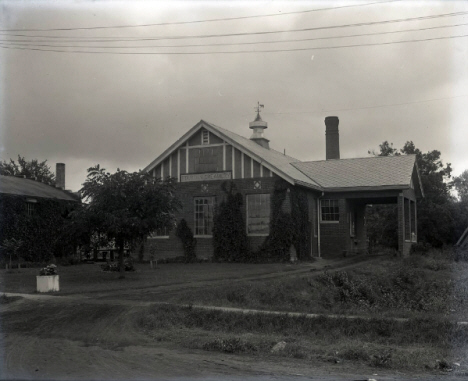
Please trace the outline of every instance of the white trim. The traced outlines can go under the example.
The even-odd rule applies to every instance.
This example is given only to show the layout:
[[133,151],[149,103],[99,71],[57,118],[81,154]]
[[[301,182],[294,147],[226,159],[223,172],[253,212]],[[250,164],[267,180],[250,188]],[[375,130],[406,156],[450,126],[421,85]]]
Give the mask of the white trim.
[[[270,177],[273,177],[273,173],[278,173],[280,177],[287,181],[294,186],[295,182],[293,177],[285,173],[267,162],[264,161],[262,157],[257,154],[251,152],[240,144],[233,140],[222,132],[213,127],[208,123],[202,120],[201,120],[173,144],[142,170],[149,171],[162,162],[165,158],[185,141],[188,148],[188,140],[191,136],[202,128],[204,128],[220,138],[226,141],[241,152],[245,153],[250,157],[254,157],[258,162],[263,161],[265,167],[270,170]],[[319,187],[310,184],[312,188],[316,189]],[[188,164],[187,165],[187,173],[189,173]]]
[[318,254],[319,259],[321,256],[321,228],[320,230],[321,225],[320,221],[321,211],[321,200],[319,197],[317,200],[317,225],[318,223],[317,230],[317,238]]
[[171,153],[170,157],[169,168],[169,176],[172,177],[173,173],[172,174],[173,158],[172,160],[173,155]]
[[224,141],[223,142],[223,171],[226,171],[226,145]]
[[260,162],[260,177],[263,177],[263,166]]
[[181,181],[180,180],[180,149],[178,149],[177,154],[177,182]]
[[235,149],[233,145],[231,145],[232,149],[232,179],[235,179]]
[[244,152],[241,151],[241,178],[244,179]]
[[163,169],[164,161],[162,161],[161,164],[161,179],[165,178],[164,177]]
[[251,163],[251,178],[255,177],[254,176],[253,172],[254,168],[254,161],[252,157],[250,157]]
[[188,150],[189,144],[187,139],[186,146],[186,169],[185,173],[188,174],[189,172],[189,148]]
[[[189,144],[188,149],[202,148],[206,148],[217,147],[224,145],[221,143],[214,143],[216,144],[194,145],[190,145]],[[187,149],[187,147],[181,147],[181,149]]]
[[170,238],[168,234],[167,236],[160,236],[148,237],[146,238],[150,240],[155,239],[168,239]]
[[[206,129],[202,129],[204,130],[201,130],[201,145],[205,147],[206,146],[210,145],[210,131]],[[207,142],[205,145],[204,140],[204,135],[205,131],[207,134]]]

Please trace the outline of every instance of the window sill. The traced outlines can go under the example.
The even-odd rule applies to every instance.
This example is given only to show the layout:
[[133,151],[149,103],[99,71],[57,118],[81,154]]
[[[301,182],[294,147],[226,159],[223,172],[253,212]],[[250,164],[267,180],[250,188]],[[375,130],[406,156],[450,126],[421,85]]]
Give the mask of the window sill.
[[270,234],[268,233],[264,233],[266,234],[247,234],[248,237],[266,237]]
[[194,238],[212,238],[212,235],[194,235]]
[[322,221],[319,223],[324,224],[337,224],[340,222],[338,221]]
[[169,239],[169,236],[158,236],[156,237],[148,237],[148,239]]

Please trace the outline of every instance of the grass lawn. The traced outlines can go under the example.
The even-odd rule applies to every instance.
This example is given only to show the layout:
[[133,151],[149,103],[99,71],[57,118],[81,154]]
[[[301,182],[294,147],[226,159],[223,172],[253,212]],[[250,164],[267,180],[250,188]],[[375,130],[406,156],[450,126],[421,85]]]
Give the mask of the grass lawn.
[[[102,272],[99,263],[59,267],[58,272],[60,276],[60,291],[57,295],[114,291],[153,287],[190,282],[231,279],[266,274],[274,272],[286,272],[299,269],[298,265],[275,263],[277,264],[252,264],[224,263],[168,264],[158,265],[155,269],[151,269],[149,264],[135,264],[136,272],[126,272],[125,279],[118,279],[119,274],[115,272]],[[24,268],[26,269],[0,270],[0,292],[32,293],[36,292],[36,277],[40,270],[35,268]]]
[[[309,271],[313,265],[264,264],[260,265],[207,263],[201,264],[168,264],[151,271],[148,265],[138,265],[136,273],[128,273],[125,280],[118,280],[118,273],[103,273],[96,264],[60,268],[62,293],[87,293],[92,298],[94,291],[110,291],[109,298],[118,299],[123,290],[135,290],[133,297],[143,294],[140,289],[186,282],[186,287],[168,299],[185,306],[156,305],[149,307],[138,305],[101,305],[70,301],[64,309],[62,302],[39,302],[12,301],[26,308],[11,309],[1,315],[4,331],[45,337],[53,331],[55,336],[113,349],[133,345],[170,345],[201,350],[273,358],[293,358],[307,362],[322,361],[334,366],[344,363],[353,363],[359,366],[416,372],[443,372],[451,369],[460,376],[468,376],[468,325],[459,325],[455,321],[468,320],[468,261],[455,262],[443,252],[433,252],[423,256],[417,255],[406,258],[381,257],[370,261],[364,261],[342,270],[324,269]],[[361,315],[369,317],[356,319],[257,314],[207,310],[190,307],[198,304],[273,310]],[[36,269],[25,269],[19,271],[1,272],[1,291],[34,292]],[[244,281],[238,279],[276,272],[288,276]],[[192,289],[190,282],[224,280],[229,281]],[[404,322],[386,318],[393,316],[408,317]],[[121,298],[131,298],[131,292]],[[307,272],[293,272],[302,268]]]
[[294,311],[307,313],[344,314],[371,316],[402,317],[425,317],[429,316],[448,317],[468,322],[468,262],[452,262],[438,253],[434,256],[413,256],[405,259],[392,257],[370,262],[342,271],[319,271],[280,279],[239,282],[227,285],[220,285],[208,293],[202,290],[189,291],[171,299],[175,302],[190,305],[208,305],[284,311]]

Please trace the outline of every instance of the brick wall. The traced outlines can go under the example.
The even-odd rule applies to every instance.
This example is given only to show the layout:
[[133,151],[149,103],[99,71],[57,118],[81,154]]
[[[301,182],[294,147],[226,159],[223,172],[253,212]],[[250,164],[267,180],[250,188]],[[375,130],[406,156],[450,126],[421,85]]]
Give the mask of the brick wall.
[[[226,195],[220,187],[224,181],[200,181],[195,182],[176,183],[176,194],[182,202],[183,206],[181,210],[176,214],[177,222],[184,218],[191,230],[195,233],[194,208],[194,197],[208,197],[212,196],[216,197],[216,203],[218,206]],[[271,177],[240,179],[232,180],[237,187],[236,191],[242,194],[244,202],[242,209],[243,216],[245,222],[246,214],[246,195],[251,194],[273,194],[275,183],[279,178],[276,176]],[[152,247],[155,247],[155,255],[157,259],[168,258],[183,255],[183,249],[180,240],[175,236],[175,232],[171,231],[168,238],[149,239],[146,244],[144,253],[147,260]],[[198,258],[210,258],[213,254],[213,247],[212,238],[208,237],[196,237],[197,241],[196,254]],[[251,250],[256,250],[262,244],[266,237],[262,236],[253,236],[249,238],[249,243]],[[254,181],[261,181],[261,189],[254,189]],[[201,185],[207,186],[206,191]]]
[[[320,246],[321,256],[325,258],[329,258],[343,256],[344,252],[346,249],[346,239],[348,231],[347,212],[346,199],[339,199],[339,222],[320,222]],[[332,198],[324,195],[323,199]]]

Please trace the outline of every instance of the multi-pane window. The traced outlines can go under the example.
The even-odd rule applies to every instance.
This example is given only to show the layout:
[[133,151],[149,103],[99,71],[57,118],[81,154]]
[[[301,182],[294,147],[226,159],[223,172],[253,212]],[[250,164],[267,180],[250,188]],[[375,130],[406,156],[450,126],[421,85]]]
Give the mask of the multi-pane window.
[[35,205],[37,201],[34,199],[28,199],[26,202],[25,206],[27,215],[31,216],[32,215],[34,214],[35,209]]
[[210,235],[212,234],[215,197],[197,197],[194,199],[195,213],[195,235]]
[[271,212],[270,205],[270,194],[254,194],[250,195],[247,195],[247,233],[251,235],[269,235],[270,216]]
[[202,145],[208,145],[209,143],[209,131],[205,130],[202,130]]
[[325,199],[321,201],[321,221],[326,222],[338,222],[339,220],[339,207],[338,200],[335,200]]

